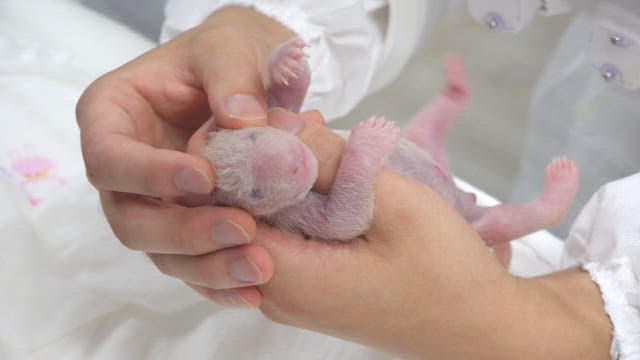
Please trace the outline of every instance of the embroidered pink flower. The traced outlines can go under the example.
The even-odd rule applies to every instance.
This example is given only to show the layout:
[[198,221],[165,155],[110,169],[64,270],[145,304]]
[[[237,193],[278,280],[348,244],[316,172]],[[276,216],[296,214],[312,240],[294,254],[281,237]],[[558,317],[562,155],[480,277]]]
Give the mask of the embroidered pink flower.
[[15,180],[26,193],[32,205],[36,206],[57,189],[67,184],[67,180],[55,173],[56,166],[53,160],[44,156],[38,155],[34,145],[27,145],[21,150],[10,151],[9,156],[11,160],[9,169],[4,169],[4,172],[8,173],[9,177]]

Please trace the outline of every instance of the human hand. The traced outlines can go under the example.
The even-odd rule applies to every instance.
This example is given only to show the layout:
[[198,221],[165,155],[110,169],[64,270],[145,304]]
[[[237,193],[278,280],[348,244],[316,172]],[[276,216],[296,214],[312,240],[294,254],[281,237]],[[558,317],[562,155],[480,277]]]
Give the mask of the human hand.
[[104,212],[115,234],[126,247],[148,253],[153,262],[165,273],[183,280],[200,292],[215,293],[220,303],[256,306],[260,301],[260,293],[252,286],[267,281],[273,272],[273,264],[268,254],[262,247],[252,244],[255,233],[255,221],[245,212],[235,209],[199,205],[215,187],[215,171],[205,159],[185,152],[188,141],[196,129],[213,115],[217,126],[231,128],[266,124],[266,103],[264,91],[267,58],[273,48],[294,34],[278,23],[248,8],[226,7],[214,13],[202,24],[96,80],[83,94],[77,105],[77,117],[81,132],[82,148],[89,179],[99,191]]
[[[423,358],[600,358],[608,352],[609,325],[596,287],[584,272],[577,270],[553,274],[547,277],[527,280],[510,276],[490,253],[482,240],[456,211],[428,187],[389,171],[383,171],[376,181],[376,201],[374,215],[370,228],[363,236],[348,242],[329,242],[310,240],[262,224],[258,225],[257,243],[266,247],[274,259],[276,266],[273,278],[259,288],[263,296],[262,311],[270,318],[276,321],[325,333],[379,348],[403,356]],[[340,157],[340,144],[324,145],[335,140],[334,134],[324,127],[307,123],[297,132],[320,159],[319,173],[331,172]]]
[[[492,304],[491,292],[507,294],[511,293],[512,280],[490,254],[484,243],[461,216],[434,192],[427,187],[389,171],[384,171],[377,179],[374,217],[368,230],[362,237],[346,242],[310,241],[259,223],[257,242],[264,245],[275,259],[276,273],[270,282],[259,287],[264,297],[262,309],[267,316],[279,322],[323,332],[361,342],[395,352],[419,353],[422,346],[429,347],[429,338],[443,340],[445,334],[424,332],[423,324],[428,323],[442,330],[451,320],[451,312],[462,314],[460,320],[466,326],[472,319],[477,328],[472,330],[465,328],[449,329],[451,341],[461,341],[452,333],[467,331],[469,336],[477,336],[483,326],[492,326],[491,321],[483,323],[479,319],[488,320],[496,316],[486,311],[482,304]],[[298,134],[312,149],[316,155],[329,152],[322,145],[334,135],[321,126],[305,126]],[[340,147],[334,155],[319,155],[324,159],[340,161]],[[468,308],[468,301],[474,301],[483,314]],[[418,305],[433,302],[440,304],[422,309]],[[318,173],[326,172],[334,167],[325,165]],[[467,271],[469,267],[483,271]]]

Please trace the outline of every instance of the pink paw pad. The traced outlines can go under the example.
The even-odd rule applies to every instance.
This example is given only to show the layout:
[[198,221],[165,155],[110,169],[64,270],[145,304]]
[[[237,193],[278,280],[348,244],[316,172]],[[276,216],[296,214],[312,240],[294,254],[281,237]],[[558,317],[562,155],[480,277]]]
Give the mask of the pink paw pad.
[[392,121],[388,121],[383,118],[373,117],[365,121],[359,123],[353,130],[352,135],[357,142],[366,144],[371,148],[376,148],[385,152],[391,149],[396,144],[400,137],[400,132]]
[[269,68],[271,79],[276,83],[288,87],[290,82],[300,77],[302,72],[306,71],[306,60],[307,56],[303,50],[306,46],[306,44],[301,38],[294,38],[287,41],[275,49],[269,60]]
[[548,184],[562,184],[577,187],[579,179],[579,173],[578,166],[572,161],[564,156],[560,156],[553,159],[547,166],[545,173],[545,182]]
[[562,221],[572,202],[578,188],[579,182],[579,173],[578,166],[572,161],[565,157],[555,157],[548,165],[545,171],[545,180],[544,191],[541,199],[545,205],[546,213],[544,221],[549,226],[557,224]]
[[399,136],[399,131],[396,127],[394,121],[388,121],[384,118],[372,117],[367,120],[359,123],[358,123],[355,130],[362,130],[366,131],[368,130],[376,132],[380,132],[385,134],[389,136]]

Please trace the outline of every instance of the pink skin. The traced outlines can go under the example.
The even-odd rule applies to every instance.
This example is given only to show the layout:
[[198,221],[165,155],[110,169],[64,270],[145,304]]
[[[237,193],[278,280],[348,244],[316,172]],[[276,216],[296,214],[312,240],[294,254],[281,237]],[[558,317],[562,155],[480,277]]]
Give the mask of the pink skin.
[[217,186],[215,193],[215,203],[243,208],[258,216],[266,216],[300,202],[310,190],[317,176],[317,160],[308,147],[301,142],[295,135],[270,127],[257,127],[232,130],[221,129],[212,133],[203,154],[216,166]]
[[[290,133],[269,127],[217,132],[208,143],[205,154],[214,164],[219,178],[215,198],[216,203],[242,207],[277,226],[314,237],[339,240],[348,240],[360,235],[367,229],[373,210],[373,184],[380,169],[385,166],[430,186],[454,206],[494,250],[501,263],[508,266],[511,254],[509,241],[556,224],[562,220],[572,201],[578,186],[578,169],[574,163],[565,158],[554,159],[546,169],[544,192],[540,198],[529,203],[519,205],[505,204],[489,207],[480,207],[475,202],[475,195],[461,191],[454,183],[445,149],[448,130],[469,100],[469,86],[462,63],[457,57],[447,57],[445,70],[450,81],[446,91],[415,116],[405,130],[402,138],[391,122],[373,118],[358,125],[351,133],[338,132],[348,140],[336,179],[330,193],[326,196],[309,190],[317,175],[317,160],[301,141]],[[282,105],[278,100],[290,91],[286,105],[298,110],[304,95],[295,87],[285,87],[302,79],[308,84],[309,73],[293,77],[286,71],[270,74],[279,80],[279,85],[268,88],[275,105]],[[291,40],[278,49],[269,64],[270,69],[277,69],[287,47],[302,48],[297,41]]]
[[435,161],[446,174],[451,174],[446,148],[446,139],[450,127],[468,103],[470,98],[469,84],[465,69],[460,58],[453,56],[448,56],[445,60],[445,70],[449,83],[445,93],[428,103],[409,124],[404,132],[406,138],[419,145],[431,154]]
[[275,214],[268,220],[275,225],[290,231],[302,232],[307,235],[326,239],[341,240],[349,240],[361,235],[368,227],[373,215],[374,191],[375,178],[383,166],[387,157],[392,151],[400,136],[399,132],[392,123],[378,118],[372,118],[364,122],[359,123],[351,133],[343,153],[340,166],[330,192],[327,196],[314,192],[309,192],[302,201]]
[[[449,82],[448,87],[444,93],[426,106],[410,123],[405,131],[405,136],[432,155],[434,160],[441,169],[441,178],[437,181],[428,183],[454,205],[467,219],[489,246],[493,246],[497,256],[504,265],[510,264],[511,250],[508,241],[519,238],[533,232],[558,224],[565,216],[572,202],[578,187],[579,179],[579,172],[576,164],[563,157],[553,159],[545,171],[545,184],[543,193],[540,198],[529,203],[520,205],[504,204],[491,207],[480,207],[475,204],[475,197],[456,188],[452,178],[445,149],[447,134],[452,124],[468,102],[470,93],[467,77],[460,58],[450,56],[445,59],[445,68]],[[407,170],[397,169],[403,173]]]
[[310,82],[310,70],[303,50],[306,45],[302,39],[298,38],[292,38],[275,49],[270,56],[268,63],[269,80],[270,80],[267,92],[268,96],[268,105],[270,108],[276,106],[284,108],[292,112],[298,113],[303,102],[308,87]]
[[578,167],[565,157],[557,157],[550,162],[545,171],[545,183],[542,196],[534,201],[524,204],[504,204],[487,208],[482,208],[470,206],[464,209],[474,228],[482,237],[491,241],[490,245],[504,242],[559,223],[564,217],[573,199],[578,186]]
[[292,231],[303,233],[310,236],[336,240],[349,240],[361,234],[366,229],[373,214],[374,184],[375,178],[382,167],[387,156],[393,149],[400,136],[393,123],[380,119],[373,118],[361,123],[351,132],[332,189],[328,195],[323,195],[310,190],[317,177],[317,160],[311,151],[294,135],[271,127],[247,128],[239,130],[219,130],[212,136],[203,153],[215,166],[218,179],[214,200],[216,204],[241,207],[273,225]]

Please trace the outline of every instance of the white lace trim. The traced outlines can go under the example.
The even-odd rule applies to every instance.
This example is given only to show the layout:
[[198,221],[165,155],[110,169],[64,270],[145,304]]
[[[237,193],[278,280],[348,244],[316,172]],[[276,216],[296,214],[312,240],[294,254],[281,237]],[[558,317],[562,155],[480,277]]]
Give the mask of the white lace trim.
[[583,268],[589,273],[594,282],[598,283],[605,305],[605,309],[613,325],[613,337],[610,352],[611,358],[615,360],[635,360],[640,359],[640,307],[630,304],[630,297],[637,296],[640,288],[640,283],[633,272],[628,258],[624,256],[606,264],[594,262],[584,264]]

